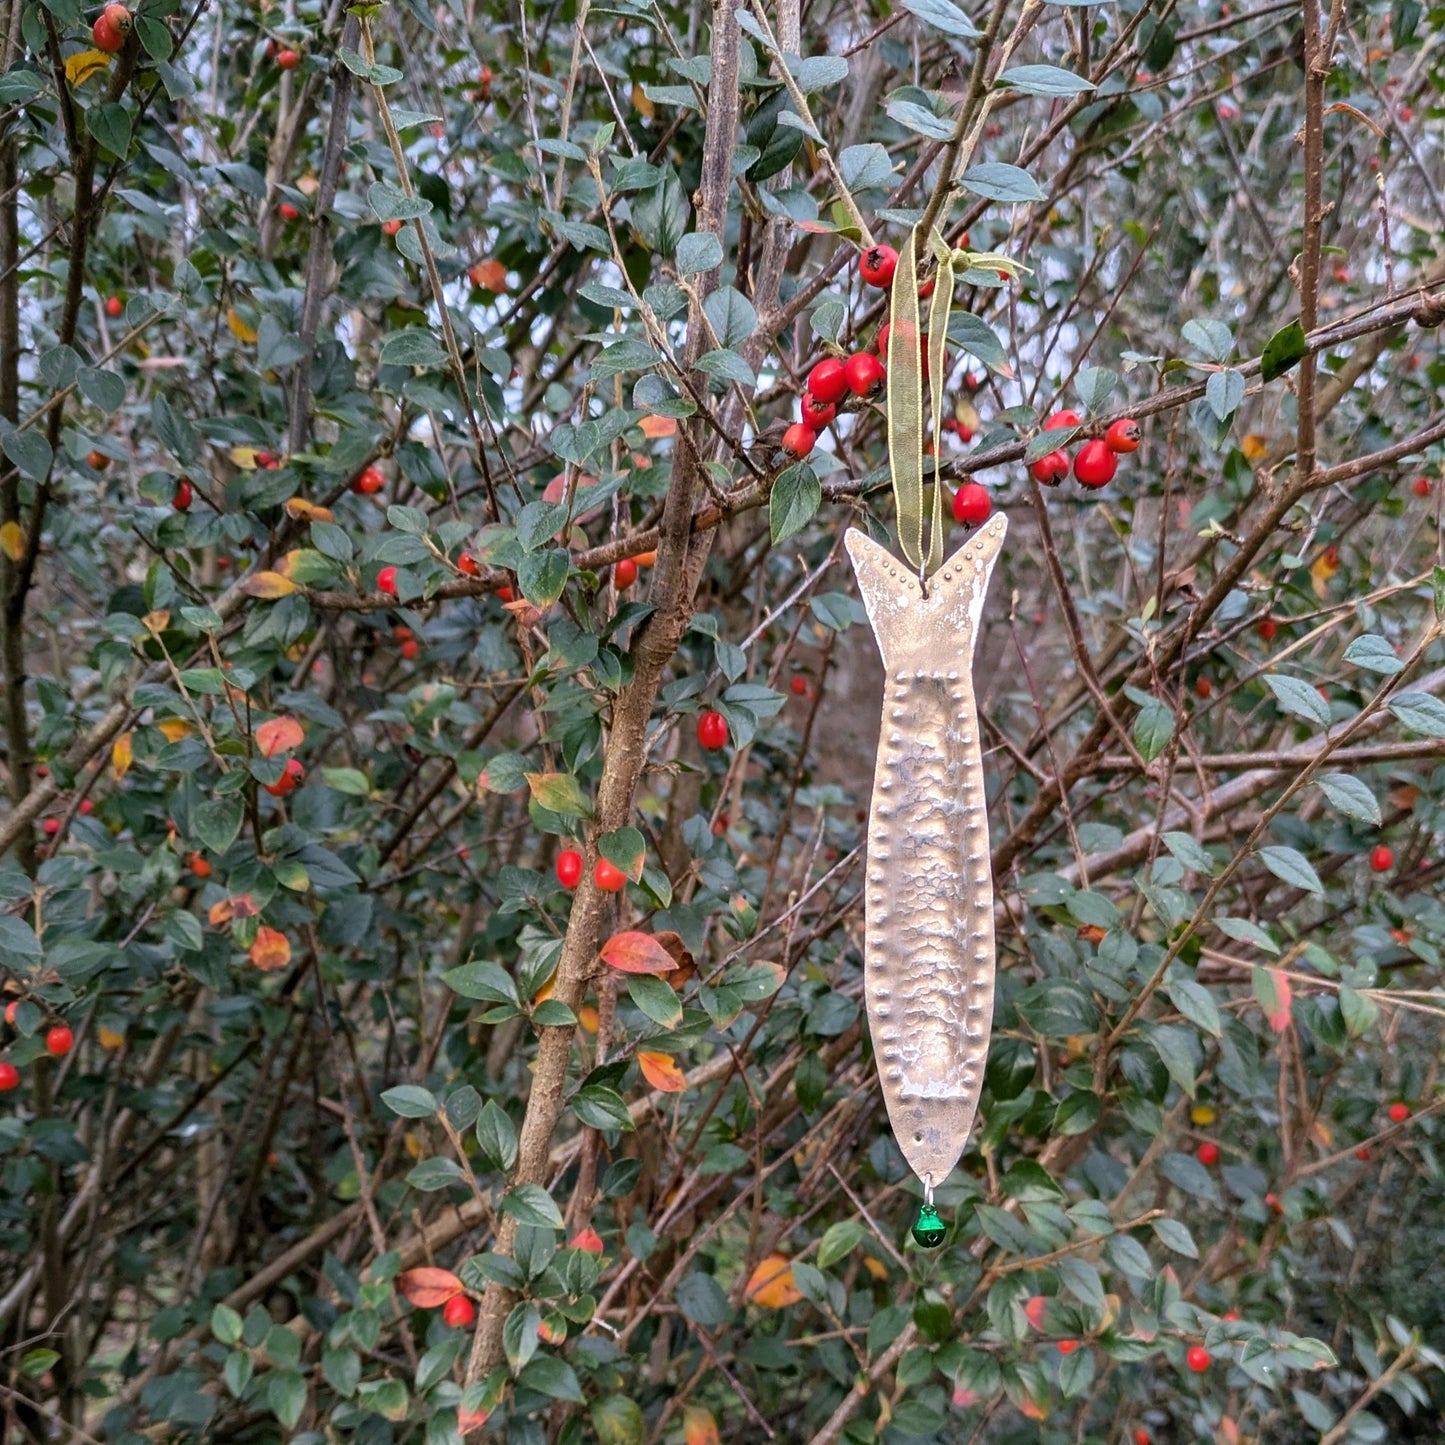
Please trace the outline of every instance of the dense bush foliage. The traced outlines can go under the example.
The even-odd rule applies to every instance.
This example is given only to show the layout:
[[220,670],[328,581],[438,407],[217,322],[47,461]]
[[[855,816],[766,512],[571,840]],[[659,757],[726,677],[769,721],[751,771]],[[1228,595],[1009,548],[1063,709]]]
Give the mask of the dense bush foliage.
[[[1442,53],[1444,13],[1417,2],[876,3],[337,4],[148,0],[100,25],[73,0],[0,0],[0,626],[8,812],[0,822],[0,1432],[6,1440],[707,1441],[1437,1441],[1445,1430],[1441,1040],[1445,771]],[[1012,523],[978,646],[1000,953],[994,1038],[976,1136],[938,1198],[950,1235],[930,1254],[909,1239],[919,1193],[889,1133],[862,1011],[862,853],[882,678],[841,545],[846,527],[893,528],[883,406],[857,397],[801,463],[778,445],[817,360],[875,346],[888,295],[859,279],[860,249],[905,240],[924,212],[973,262],[957,286],[936,455],[950,487],[976,475]],[[1038,486],[1028,465],[1134,416],[1144,439],[1104,490]],[[725,747],[698,745],[705,711],[726,721]],[[1040,431],[1066,405],[1081,430]]]

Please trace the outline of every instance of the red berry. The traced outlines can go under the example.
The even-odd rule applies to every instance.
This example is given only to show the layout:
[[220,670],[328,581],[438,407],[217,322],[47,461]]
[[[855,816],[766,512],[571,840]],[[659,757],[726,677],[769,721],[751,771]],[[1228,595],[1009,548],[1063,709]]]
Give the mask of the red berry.
[[633,585],[637,578],[638,570],[636,562],[630,558],[625,558],[620,560],[613,566],[612,573],[614,587],[619,591],[625,590]]
[[1224,1313],[1221,1317],[1224,1321],[1237,1321],[1241,1318],[1236,1311],[1231,1310]]
[[791,690],[795,695],[802,696],[806,695],[808,691],[808,684],[806,678],[801,675],[794,675],[790,682],[790,686]]
[[870,248],[861,255],[859,265],[860,276],[865,283],[871,286],[881,288],[889,286],[896,270],[898,255],[895,249],[885,244],[880,244]]
[[400,233],[403,223],[400,219],[394,218],[388,220],[383,223],[382,228],[383,233],[389,237],[393,237]]
[[1075,457],[1073,467],[1074,475],[1080,484],[1090,489],[1098,489],[1108,484],[1116,474],[1118,464],[1116,455],[1101,440],[1090,440],[1083,445]]
[[354,493],[368,495],[377,493],[383,490],[386,484],[385,477],[376,466],[368,466],[356,477],[352,484],[351,489]]
[[110,296],[105,303],[105,310],[107,315],[112,318],[119,318],[124,313],[124,304],[119,296]]
[[821,403],[835,403],[843,399],[849,389],[849,385],[844,362],[836,357],[828,357],[816,364],[809,373],[807,380],[807,391]]
[[259,450],[254,457],[257,467],[264,469],[276,469],[279,465],[279,461],[275,456],[267,451]]
[[300,211],[295,205],[289,202],[282,202],[279,206],[279,212],[282,218],[289,223],[298,220],[300,216]]
[[1133,1435],[1134,1445],[1152,1445],[1152,1437],[1149,1431],[1142,1427],[1140,1427],[1135,1430]]
[[1198,697],[1202,699],[1207,699],[1212,693],[1212,683],[1208,677],[1200,676],[1195,683],[1195,691]]
[[589,1226],[578,1232],[569,1242],[569,1247],[600,1257],[604,1251],[604,1243],[596,1231]]
[[598,887],[604,891],[615,892],[619,891],[624,887],[627,880],[626,874],[606,859],[599,859],[594,868],[594,881]]
[[847,386],[855,395],[869,396],[885,378],[885,368],[877,356],[868,352],[858,352],[850,356],[844,365]]
[[952,509],[954,520],[961,525],[975,527],[986,521],[992,511],[992,501],[987,489],[977,482],[964,482],[953,497]]
[[469,1326],[476,1318],[476,1310],[471,1300],[464,1295],[457,1295],[447,1300],[443,1308],[443,1320],[446,1325],[453,1328]]
[[1428,478],[1422,476],[1415,479],[1412,485],[1412,489],[1415,495],[1422,498],[1430,496],[1431,490],[1431,484]]
[[473,577],[479,576],[481,571],[480,563],[470,552],[462,552],[457,561],[458,570],[465,575]]
[[300,63],[301,57],[297,51],[288,48],[279,51],[276,57],[276,63],[282,70],[289,70],[294,68]]
[[1370,856],[1370,865],[1373,870],[1380,873],[1389,871],[1394,862],[1393,852],[1388,846],[1380,845],[1373,849]]
[[1070,466],[1070,458],[1064,450],[1057,450],[1046,455],[1032,465],[1030,469],[1032,476],[1043,485],[1058,486],[1068,474]]
[[94,813],[94,803],[92,799],[88,798],[82,800],[79,806],[79,812],[83,815],[88,816]]
[[198,852],[193,852],[187,856],[186,862],[189,869],[196,877],[204,879],[212,874],[212,864]]
[[1265,1195],[1265,1202],[1272,1212],[1278,1215],[1284,1215],[1284,1206],[1281,1200],[1274,1193],[1270,1192]]
[[1220,1154],[1218,1146],[1209,1140],[1201,1143],[1197,1151],[1197,1157],[1200,1163],[1207,1167],[1215,1165],[1218,1161]]
[[305,777],[305,769],[298,759],[292,758],[287,762],[284,772],[276,782],[264,785],[266,791],[273,796],[281,797],[290,795]]
[[0,1092],[7,1092],[16,1088],[20,1081],[20,1075],[18,1069],[8,1061],[0,1061]]
[[888,344],[888,340],[891,330],[891,323],[885,322],[879,328],[875,337],[875,350],[880,357],[886,359]]
[[1277,634],[1278,626],[1274,619],[1265,616],[1257,625],[1257,633],[1264,641],[1272,641]]
[[704,712],[700,717],[697,726],[697,736],[700,746],[706,750],[717,750],[726,746],[729,738],[729,731],[727,721],[721,713],[712,710]]
[[86,462],[91,468],[98,471],[103,471],[109,467],[111,458],[98,450],[93,450],[87,454]]
[[59,819],[55,818],[46,818],[42,825],[43,831],[47,837],[54,837],[59,833],[61,824]]
[[501,586],[496,589],[496,595],[499,601],[505,604],[511,603],[514,599],[514,594],[513,589],[509,586]]
[[1364,1162],[1368,1162],[1371,1156],[1367,1147],[1360,1147],[1355,1152],[1355,1158],[1360,1161]]
[[795,458],[801,459],[810,454],[816,443],[816,433],[800,421],[789,426],[783,435],[781,444],[784,451]]
[[1055,413],[1046,420],[1043,425],[1043,430],[1051,430],[1075,427],[1081,424],[1079,413],[1066,409]]
[[1132,419],[1126,418],[1115,421],[1106,431],[1104,441],[1111,451],[1122,454],[1131,453],[1137,449],[1140,443],[1141,431],[1138,423]]
[[1404,1102],[1395,1102],[1390,1105],[1387,1111],[1389,1119],[1395,1123],[1401,1123],[1410,1117],[1410,1107]]
[[837,409],[835,404],[823,401],[810,391],[806,391],[802,397],[800,405],[800,421],[806,427],[817,433],[836,419]]
[[396,566],[388,566],[381,569],[377,577],[377,586],[380,591],[393,597],[397,595],[396,576]]
[[108,54],[117,53],[123,46],[126,38],[130,33],[133,25],[131,13],[123,4],[108,4],[94,23],[92,29],[93,41],[97,48]]
[[1194,1346],[1189,1349],[1186,1358],[1188,1367],[1192,1372],[1201,1373],[1208,1369],[1212,1362],[1212,1358],[1207,1350],[1201,1346]]
[[579,883],[583,873],[584,861],[582,854],[575,849],[567,849],[557,855],[554,865],[555,874],[560,885],[567,890],[574,889]]
[[1076,1351],[1080,1347],[1080,1342],[1076,1339],[1063,1339],[1058,1342],[1057,1347],[1061,1355],[1068,1355]]
[[402,641],[400,649],[401,656],[407,660],[415,660],[419,654],[419,642],[413,638],[408,638]]
[[61,1057],[68,1053],[73,1045],[74,1037],[73,1032],[68,1026],[58,1025],[48,1030],[45,1041],[47,1050],[52,1056]]
[[182,512],[188,511],[192,504],[194,493],[192,485],[188,479],[183,478],[178,481],[173,497],[173,506],[175,510]]

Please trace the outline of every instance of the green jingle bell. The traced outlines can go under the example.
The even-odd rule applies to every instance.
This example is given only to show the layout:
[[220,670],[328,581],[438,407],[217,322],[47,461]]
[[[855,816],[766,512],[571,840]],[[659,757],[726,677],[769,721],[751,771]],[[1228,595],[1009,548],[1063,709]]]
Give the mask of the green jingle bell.
[[912,1229],[912,1235],[917,1244],[923,1249],[935,1249],[942,1244],[946,1236],[946,1227],[940,1218],[936,1209],[932,1204],[924,1204]]

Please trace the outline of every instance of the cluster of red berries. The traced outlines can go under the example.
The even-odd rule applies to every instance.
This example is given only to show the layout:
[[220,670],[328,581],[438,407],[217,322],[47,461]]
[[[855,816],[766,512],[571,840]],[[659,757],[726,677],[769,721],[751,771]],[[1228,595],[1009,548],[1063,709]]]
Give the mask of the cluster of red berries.
[[[74,1034],[70,1027],[62,1024],[50,1027],[45,1036],[46,1051],[52,1056],[58,1058],[67,1055],[74,1044]],[[10,1092],[19,1086],[21,1076],[16,1066],[7,1060],[0,1060],[0,1092]],[[19,1000],[10,1002],[5,1012],[6,1023],[13,1026]]]
[[92,31],[93,42],[97,49],[107,54],[114,54],[122,49],[133,28],[133,19],[131,13],[124,4],[112,3],[106,5],[93,24]]
[[[1127,417],[1114,422],[1107,430],[1103,438],[1087,440],[1071,460],[1066,450],[1057,448],[1031,465],[1030,472],[1042,485],[1057,486],[1069,474],[1071,464],[1076,481],[1086,488],[1097,489],[1107,485],[1116,475],[1119,455],[1131,453],[1139,447],[1141,435],[1138,423]],[[1078,427],[1082,420],[1078,413],[1066,409],[1053,414],[1044,422],[1044,431]]]
[[[555,874],[560,886],[569,891],[574,890],[581,880],[584,868],[584,859],[582,853],[575,849],[566,849],[557,855],[554,865]],[[595,884],[605,892],[620,892],[627,882],[627,875],[607,859],[601,857],[594,866],[593,877]]]

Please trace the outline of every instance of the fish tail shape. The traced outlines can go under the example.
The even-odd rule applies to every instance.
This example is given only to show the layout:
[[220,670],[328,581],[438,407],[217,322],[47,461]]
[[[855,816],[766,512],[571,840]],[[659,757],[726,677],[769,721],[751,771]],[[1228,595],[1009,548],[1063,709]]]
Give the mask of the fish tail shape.
[[992,1019],[995,969],[994,909],[985,787],[972,671],[975,645],[989,579],[1001,551],[1008,523],[999,513],[977,531],[924,584],[902,563],[856,528],[845,539],[887,675],[869,824],[865,913],[865,990],[869,1022],[891,1125],[907,1163],[924,1182],[940,1186],[962,1155],[973,1123],[983,1082]]

